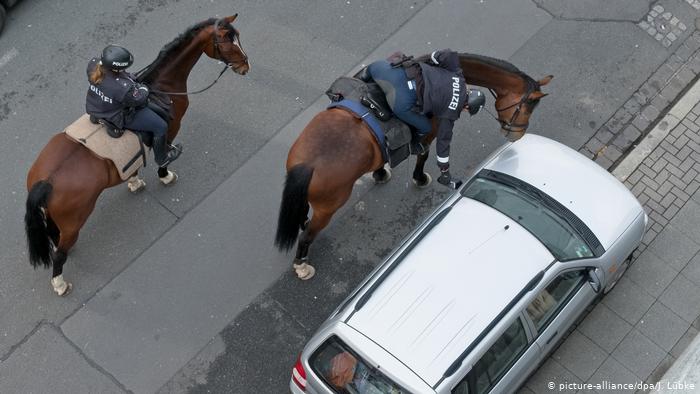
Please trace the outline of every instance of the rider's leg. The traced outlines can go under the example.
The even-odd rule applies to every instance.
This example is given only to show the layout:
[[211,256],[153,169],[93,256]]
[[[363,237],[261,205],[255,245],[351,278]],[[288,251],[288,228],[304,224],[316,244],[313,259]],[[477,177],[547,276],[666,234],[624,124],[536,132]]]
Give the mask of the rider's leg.
[[167,123],[159,116],[155,112],[148,108],[143,108],[138,110],[130,121],[126,122],[125,127],[129,129],[150,132],[153,134],[153,149],[156,163],[160,166],[164,166],[178,158],[182,150],[181,146],[178,144],[173,148],[169,148],[167,144]]
[[402,67],[392,68],[388,61],[378,61],[368,65],[368,70],[371,76],[384,92],[388,102],[394,113],[398,118],[411,126],[415,129],[417,134],[415,137],[416,146],[412,146],[412,151],[417,154],[421,153],[426,149],[418,143],[422,138],[430,132],[432,125],[429,119],[424,115],[416,111],[417,95],[415,81],[409,81],[403,68]]

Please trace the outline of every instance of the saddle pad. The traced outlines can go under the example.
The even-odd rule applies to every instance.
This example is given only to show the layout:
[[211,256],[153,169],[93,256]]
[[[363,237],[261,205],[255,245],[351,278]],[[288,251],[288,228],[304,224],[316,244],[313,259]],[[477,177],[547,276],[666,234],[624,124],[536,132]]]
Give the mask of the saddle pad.
[[85,146],[99,157],[105,159],[111,160],[117,169],[122,180],[126,180],[130,177],[139,169],[145,165],[145,151],[141,143],[139,136],[129,130],[125,130],[124,134],[118,138],[114,138],[108,135],[105,128],[102,124],[94,124],[90,122],[89,115],[85,114],[67,127],[64,131],[68,136],[77,142]]

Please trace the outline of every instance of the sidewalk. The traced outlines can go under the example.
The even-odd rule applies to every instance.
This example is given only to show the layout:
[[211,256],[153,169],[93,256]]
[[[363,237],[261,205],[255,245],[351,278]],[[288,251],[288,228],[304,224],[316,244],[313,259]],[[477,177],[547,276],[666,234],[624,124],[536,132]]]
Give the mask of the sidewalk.
[[[630,268],[614,290],[592,309],[571,334],[529,380],[520,393],[650,392],[654,383],[661,393],[700,393],[700,335],[700,190],[700,81],[694,84],[616,167],[613,173],[637,196],[650,217],[649,228]],[[595,160],[606,168],[612,166],[612,161]],[[634,384],[633,388],[622,388],[622,384]]]

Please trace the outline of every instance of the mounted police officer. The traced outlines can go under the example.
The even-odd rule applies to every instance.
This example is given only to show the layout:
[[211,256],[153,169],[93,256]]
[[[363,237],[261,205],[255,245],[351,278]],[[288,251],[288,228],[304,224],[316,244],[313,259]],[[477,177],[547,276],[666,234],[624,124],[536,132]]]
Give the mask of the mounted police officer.
[[167,144],[168,123],[147,106],[149,91],[148,87],[135,81],[133,75],[125,71],[133,62],[133,56],[128,50],[120,46],[108,45],[102,52],[101,58],[92,58],[87,67],[87,73],[90,84],[87,94],[86,103],[86,112],[93,117],[105,120],[119,129],[127,129],[152,133],[153,137],[153,149],[156,163],[162,168],[178,158],[182,151],[182,146],[178,144],[172,147]]
[[386,60],[376,61],[368,66],[367,73],[383,90],[394,113],[397,117],[414,128],[417,134],[412,145],[412,151],[420,154],[426,152],[427,147],[418,142],[432,130],[431,117],[438,117],[437,143],[437,163],[441,173],[437,181],[444,185],[459,186],[452,180],[449,170],[449,157],[454,121],[460,117],[462,111],[467,111],[472,115],[476,114],[486,102],[482,92],[468,89],[466,84],[457,53],[449,49],[432,52],[428,62],[415,62],[398,51]]

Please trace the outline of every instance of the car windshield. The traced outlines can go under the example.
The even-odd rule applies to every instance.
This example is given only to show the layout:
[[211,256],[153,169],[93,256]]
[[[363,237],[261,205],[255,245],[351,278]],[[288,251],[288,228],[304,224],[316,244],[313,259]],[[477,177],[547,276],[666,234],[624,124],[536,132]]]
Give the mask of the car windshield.
[[310,364],[314,372],[323,379],[326,384],[336,393],[349,394],[393,394],[408,393],[377,370],[369,365],[338,338],[334,336],[327,339],[313,354],[310,359]]
[[[594,257],[594,253],[577,230],[570,222],[573,214],[567,211],[568,215],[563,214],[566,208],[559,206],[547,195],[535,188],[521,181],[509,182],[513,178],[499,173],[491,172],[485,172],[472,180],[462,192],[463,196],[479,201],[497,210],[517,222],[542,242],[547,249],[560,261]],[[584,227],[583,223],[577,223],[579,227]]]

